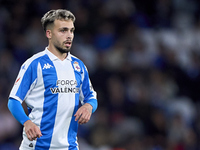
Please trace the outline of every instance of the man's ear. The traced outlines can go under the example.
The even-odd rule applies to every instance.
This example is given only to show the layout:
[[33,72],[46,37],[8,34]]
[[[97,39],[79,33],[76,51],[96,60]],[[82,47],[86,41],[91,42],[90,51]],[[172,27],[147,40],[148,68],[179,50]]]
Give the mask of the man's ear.
[[46,30],[46,36],[49,40],[50,38],[51,40],[52,34],[51,30]]

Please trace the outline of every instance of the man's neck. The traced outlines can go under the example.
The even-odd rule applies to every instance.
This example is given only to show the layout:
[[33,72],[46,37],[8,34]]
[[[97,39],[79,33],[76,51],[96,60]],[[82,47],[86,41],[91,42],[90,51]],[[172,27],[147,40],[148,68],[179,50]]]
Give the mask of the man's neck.
[[66,60],[66,58],[68,54],[69,53],[62,53],[57,50],[54,46],[48,45],[47,49],[57,57],[58,57],[58,60],[59,58],[62,62],[65,58]]

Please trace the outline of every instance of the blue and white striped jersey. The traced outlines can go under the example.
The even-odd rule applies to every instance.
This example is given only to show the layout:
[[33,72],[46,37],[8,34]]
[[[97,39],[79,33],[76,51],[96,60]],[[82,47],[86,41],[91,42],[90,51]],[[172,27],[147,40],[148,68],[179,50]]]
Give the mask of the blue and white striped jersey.
[[23,140],[20,147],[20,150],[58,150],[78,150],[77,135],[78,124],[75,120],[74,115],[78,109],[79,101],[83,104],[88,103],[92,104],[97,101],[96,94],[92,87],[87,70],[83,62],[69,53],[66,59],[62,61],[59,59],[46,48],[45,50],[34,55],[25,62],[22,66],[20,70],[16,81],[12,89],[10,94],[10,98],[13,98],[21,102],[25,101],[28,107],[29,113],[29,118],[39,127],[41,131],[43,136],[39,138],[35,141],[29,141],[24,130],[23,133]]

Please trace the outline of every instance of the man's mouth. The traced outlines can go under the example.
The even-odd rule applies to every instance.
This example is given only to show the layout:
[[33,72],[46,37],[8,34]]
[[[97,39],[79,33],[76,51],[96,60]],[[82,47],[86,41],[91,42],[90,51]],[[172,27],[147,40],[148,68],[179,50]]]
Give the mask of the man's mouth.
[[72,42],[70,41],[66,41],[68,42],[64,42],[64,45],[68,47],[70,47]]

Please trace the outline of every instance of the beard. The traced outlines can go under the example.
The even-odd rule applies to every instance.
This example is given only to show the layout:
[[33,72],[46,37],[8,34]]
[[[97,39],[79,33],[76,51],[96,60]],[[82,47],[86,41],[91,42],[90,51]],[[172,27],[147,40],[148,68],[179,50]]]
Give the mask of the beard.
[[[72,47],[65,47],[60,44],[54,44],[55,48],[61,53],[64,54],[62,53],[66,53],[70,52],[70,48]],[[64,44],[64,43],[63,42],[63,44]]]
[[59,46],[55,45],[55,48],[61,53],[66,53],[70,52],[70,48],[67,48],[65,49]]

